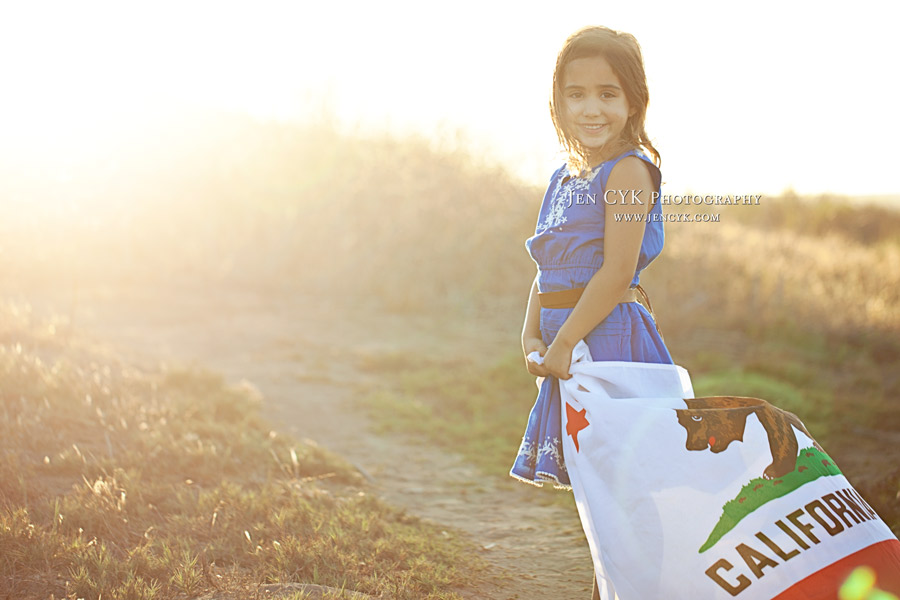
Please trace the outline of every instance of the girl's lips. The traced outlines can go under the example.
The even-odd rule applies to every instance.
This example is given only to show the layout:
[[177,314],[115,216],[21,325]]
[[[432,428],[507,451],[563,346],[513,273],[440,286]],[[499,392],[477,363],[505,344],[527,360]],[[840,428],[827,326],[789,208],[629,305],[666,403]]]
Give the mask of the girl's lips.
[[581,128],[590,133],[596,133],[602,131],[606,126],[606,124],[599,125],[595,124],[580,124]]

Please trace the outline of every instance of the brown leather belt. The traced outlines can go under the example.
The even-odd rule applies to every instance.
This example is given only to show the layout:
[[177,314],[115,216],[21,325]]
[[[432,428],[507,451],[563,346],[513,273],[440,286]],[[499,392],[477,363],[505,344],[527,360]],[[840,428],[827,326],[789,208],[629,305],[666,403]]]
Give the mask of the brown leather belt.
[[[554,292],[538,292],[538,298],[542,308],[558,309],[559,308],[574,308],[586,288],[575,288]],[[636,288],[628,288],[619,301],[619,303],[635,302],[638,301],[638,294]]]
[[[542,308],[556,309],[561,308],[574,308],[586,288],[574,288],[555,292],[538,292],[538,298]],[[644,304],[653,319],[658,332],[660,331],[658,324],[647,294],[641,286],[637,285],[636,287],[628,288],[620,299],[619,303],[639,302]]]

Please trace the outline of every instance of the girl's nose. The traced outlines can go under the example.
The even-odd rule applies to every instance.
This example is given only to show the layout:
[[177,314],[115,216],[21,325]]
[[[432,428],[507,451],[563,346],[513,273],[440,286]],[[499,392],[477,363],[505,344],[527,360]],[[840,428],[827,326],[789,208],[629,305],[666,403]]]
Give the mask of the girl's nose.
[[599,99],[589,98],[584,104],[584,114],[592,116],[600,114],[600,103]]

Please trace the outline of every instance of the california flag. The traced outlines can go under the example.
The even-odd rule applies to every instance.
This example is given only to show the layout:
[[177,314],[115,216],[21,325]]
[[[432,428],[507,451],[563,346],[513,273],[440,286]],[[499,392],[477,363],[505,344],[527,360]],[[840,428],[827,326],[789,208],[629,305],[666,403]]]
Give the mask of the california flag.
[[592,362],[587,345],[581,341],[573,351],[572,378],[560,381],[564,457],[582,524],[586,532],[603,600],[687,599],[796,600],[838,599],[838,590],[852,574],[864,573],[874,589],[900,595],[900,541],[844,477],[838,467],[795,415],[756,398],[720,396],[695,398],[687,370],[675,365],[622,362]]

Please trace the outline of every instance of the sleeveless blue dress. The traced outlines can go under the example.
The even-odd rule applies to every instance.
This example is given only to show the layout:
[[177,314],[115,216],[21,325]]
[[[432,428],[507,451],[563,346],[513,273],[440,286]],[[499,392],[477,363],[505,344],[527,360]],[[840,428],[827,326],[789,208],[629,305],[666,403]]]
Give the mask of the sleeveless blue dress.
[[[649,164],[658,198],[660,193],[661,175],[654,163],[642,152],[631,150],[600,164],[585,178],[572,178],[564,165],[553,174],[543,200],[534,235],[526,241],[526,248],[538,267],[538,292],[550,292],[585,286],[603,263],[605,214],[604,192],[613,167],[626,156],[635,155]],[[517,479],[540,486],[547,482],[561,489],[572,489],[563,458],[559,380],[550,375],[543,380],[510,475]],[[674,364],[649,311],[637,302],[618,303],[608,317],[584,337],[594,361],[626,361]],[[646,222],[638,262],[630,287],[638,286],[640,272],[661,253],[664,240],[661,202],[655,201]],[[540,328],[544,342],[549,346],[572,309],[540,309]],[[640,196],[639,201],[649,203],[653,198]]]

